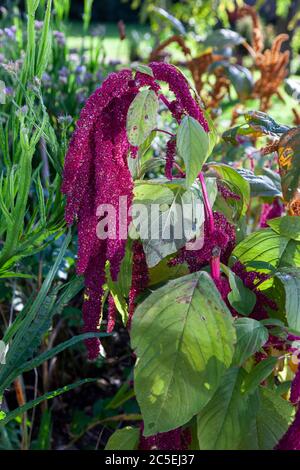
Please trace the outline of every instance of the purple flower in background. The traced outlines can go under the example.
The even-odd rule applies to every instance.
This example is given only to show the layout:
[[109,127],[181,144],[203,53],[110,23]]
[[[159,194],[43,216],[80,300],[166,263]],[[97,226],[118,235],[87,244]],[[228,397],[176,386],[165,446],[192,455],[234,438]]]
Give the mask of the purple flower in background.
[[64,84],[66,84],[68,82],[68,78],[70,74],[70,72],[68,68],[64,66],[59,70],[58,75],[59,73],[59,81]]
[[16,27],[14,26],[9,27],[11,28],[4,28],[4,31],[7,37],[12,40],[15,40],[16,36]]
[[58,45],[63,46],[65,46],[66,42],[65,36],[64,33],[63,33],[59,31],[53,31],[53,35],[56,40],[58,44]]
[[35,20],[35,26],[36,30],[41,30],[43,27],[43,23],[44,25],[43,21]]
[[283,204],[280,202],[279,198],[275,198],[272,204],[263,204],[260,218],[259,225],[262,229],[268,227],[267,221],[281,216],[283,212],[284,208]]
[[50,75],[46,72],[44,72],[41,79],[43,84],[46,86],[51,86],[52,84],[52,79]]

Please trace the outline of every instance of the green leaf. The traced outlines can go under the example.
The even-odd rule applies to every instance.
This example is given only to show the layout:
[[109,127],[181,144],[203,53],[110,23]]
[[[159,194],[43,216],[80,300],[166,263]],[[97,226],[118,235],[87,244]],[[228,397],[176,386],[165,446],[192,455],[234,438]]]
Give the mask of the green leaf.
[[300,242],[300,218],[296,216],[291,216],[285,215],[287,216],[275,218],[267,221],[268,225],[277,233],[287,238],[295,240]]
[[51,43],[52,35],[50,29],[51,12],[51,8],[52,0],[48,0],[44,19],[42,31],[40,39],[39,44],[36,63],[36,77],[41,78],[43,73],[45,70],[48,62],[49,56],[51,49]]
[[268,175],[258,175],[254,174],[251,170],[243,169],[239,169],[238,172],[249,184],[252,197],[282,197],[281,189],[275,183]]
[[116,307],[122,318],[123,324],[126,325],[128,318],[128,306],[125,297],[121,291],[119,283],[112,280],[110,272],[110,263],[107,261],[105,268],[107,286],[114,301]]
[[253,87],[253,78],[251,73],[249,69],[240,65],[236,64],[230,64],[227,68],[227,75],[231,82],[240,100],[244,100],[250,97]]
[[287,238],[281,236],[272,230],[270,229],[264,229],[253,233],[248,236],[241,242],[237,245],[232,254],[236,258],[242,263],[245,264],[255,261],[262,261],[276,267],[280,264],[281,259],[284,254],[289,242]]
[[[184,180],[177,180],[173,183],[164,181],[158,181],[146,182],[136,185],[134,190],[135,196],[133,207],[133,226],[142,240],[147,263],[150,268],[155,266],[163,259],[171,254],[176,252],[188,242],[198,235],[204,222],[204,208],[202,198],[202,191],[196,182],[191,189],[186,190]],[[213,204],[216,194],[216,183],[214,178],[207,178],[206,180],[208,193],[211,204]],[[143,204],[142,208],[138,204]]]
[[243,115],[246,121],[253,131],[260,133],[260,135],[276,135],[284,133],[290,128],[277,123],[272,117],[265,113],[260,111],[248,111]]
[[135,391],[142,413],[145,425],[144,432],[146,436],[171,430],[188,422],[210,399],[218,386],[225,370],[230,364],[232,359],[235,339],[232,317],[209,275],[205,272],[198,272],[169,282],[152,293],[137,309],[134,314],[131,335],[132,346],[138,358],[135,369]]
[[131,104],[128,111],[126,128],[129,142],[135,146],[140,146],[150,134],[152,130],[156,127],[158,107],[158,99],[154,91],[147,89],[139,92],[134,99]]
[[[15,372],[13,371],[26,361],[38,347],[43,336],[51,324],[51,320],[54,313],[59,313],[60,307],[64,305],[64,301],[69,302],[69,294],[74,295],[74,287],[71,282],[57,302],[58,287],[53,289],[49,294],[50,287],[59,268],[71,238],[70,232],[65,238],[63,242],[59,253],[34,301],[30,300],[26,314],[23,319],[20,312],[21,323],[17,315],[14,322],[4,336],[4,341],[7,343],[13,331],[13,339],[6,357],[6,364],[0,368],[0,395],[3,388],[9,385],[10,376]],[[79,285],[77,280],[75,280],[75,293],[83,281],[81,279]]]
[[49,450],[51,449],[51,445],[52,423],[52,415],[51,410],[46,409],[42,414],[41,421],[39,429],[38,437],[35,449],[40,450]]
[[250,431],[244,440],[243,450],[273,450],[281,438],[286,432],[293,419],[294,411],[293,406],[274,391],[261,386],[259,389],[259,408],[256,418],[253,422]]
[[220,30],[215,30],[208,35],[203,44],[207,47],[213,47],[219,49],[221,49],[238,45],[244,42],[245,40],[241,35],[234,31],[227,29],[218,29]]
[[173,26],[180,34],[185,35],[186,31],[184,26],[182,22],[178,20],[175,16],[171,15],[166,9],[160,7],[154,6],[150,8],[151,13],[152,11],[157,14],[161,17],[170,22]]
[[136,68],[137,71],[144,74],[148,75],[152,77],[154,77],[152,69],[148,66],[144,64],[138,64],[138,66]]
[[287,320],[289,327],[295,330],[300,332],[300,269],[292,268],[281,268],[280,271],[276,272],[275,275],[281,282],[285,291],[285,308]]
[[233,364],[241,366],[251,355],[260,350],[261,347],[267,342],[268,338],[268,331],[261,323],[256,320],[249,318],[239,318],[235,320],[235,324],[237,337],[237,341],[234,355],[233,360]]
[[184,160],[186,171],[186,184],[188,188],[193,184],[208,156],[209,140],[208,134],[204,130],[197,120],[196,120],[190,116],[185,116],[181,122],[177,132],[177,149],[179,154]]
[[23,373],[33,369],[65,350],[87,339],[92,338],[101,338],[110,335],[106,333],[88,332],[90,333],[84,333],[73,337],[66,341],[61,343],[54,347],[42,353],[33,359],[24,363],[19,368],[15,370],[15,378]]
[[233,308],[239,313],[246,316],[250,315],[256,303],[256,297],[255,293],[246,287],[241,279],[231,271],[229,271],[229,281],[231,289],[232,289],[227,298]]
[[115,431],[110,437],[106,445],[105,450],[135,450],[138,448],[140,437],[141,432],[139,428],[136,428],[128,426],[127,427]]
[[277,357],[268,357],[267,359],[263,360],[256,365],[246,377],[243,386],[245,393],[253,393],[262,382],[267,379],[273,370],[277,363],[278,359]]
[[4,426],[10,421],[16,418],[31,409],[37,406],[41,403],[45,401],[56,397],[62,394],[88,383],[95,382],[99,379],[93,378],[87,378],[65,386],[54,391],[48,392],[43,395],[38,397],[38,398],[28,402],[24,405],[12,411],[5,414],[2,419],[0,414],[0,426]]
[[245,178],[236,170],[228,165],[224,164],[217,163],[213,163],[208,166],[213,169],[223,179],[227,182],[229,182],[232,187],[233,192],[240,196],[242,200],[242,208],[241,215],[245,215],[250,201],[250,188],[249,183],[246,178]]
[[253,88],[253,78],[251,72],[247,68],[237,64],[231,64],[230,62],[223,60],[212,63],[209,68],[209,71],[213,71],[215,68],[222,67],[225,74],[231,82],[240,100],[244,100],[250,96]]
[[212,152],[219,139],[218,131],[217,130],[216,126],[209,113],[209,112],[204,109],[202,109],[202,111],[208,124],[209,128],[208,136],[209,138],[209,143],[208,154],[209,156]]
[[299,79],[293,79],[289,78],[285,80],[284,88],[286,92],[289,96],[291,96],[297,101],[299,101],[300,95],[300,83]]
[[247,396],[243,395],[241,389],[245,372],[241,369],[236,367],[228,370],[225,374],[220,386],[205,408],[201,410],[197,417],[197,428],[199,444],[201,450],[238,450],[242,437],[245,433],[251,421],[255,415],[256,409],[254,405],[254,401]]

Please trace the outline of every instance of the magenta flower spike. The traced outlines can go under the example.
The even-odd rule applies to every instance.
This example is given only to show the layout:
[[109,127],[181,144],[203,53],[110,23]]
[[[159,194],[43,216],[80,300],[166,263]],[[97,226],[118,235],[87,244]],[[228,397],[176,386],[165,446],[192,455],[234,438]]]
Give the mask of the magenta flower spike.
[[[77,272],[85,277],[85,299],[83,308],[84,332],[98,331],[100,327],[100,316],[105,278],[105,264],[109,260],[112,280],[116,281],[125,250],[126,238],[121,234],[120,197],[127,197],[127,206],[130,207],[133,196],[133,183],[127,162],[129,152],[136,156],[139,148],[130,146],[126,131],[126,123],[128,108],[142,86],[149,86],[159,97],[163,97],[158,81],[165,81],[176,98],[170,102],[165,98],[164,103],[168,106],[174,117],[179,121],[185,113],[197,119],[208,133],[208,125],[198,104],[191,95],[188,83],[184,77],[174,66],[160,63],[150,63],[153,76],[138,71],[134,78],[130,69],[109,75],[100,88],[91,95],[81,113],[65,161],[62,191],[67,197],[65,217],[69,225],[76,219],[78,227],[78,253]],[[98,222],[97,209],[102,204],[110,204],[114,207],[116,215],[116,236],[99,239],[96,232]],[[143,263],[143,270],[133,275],[132,286],[129,298],[131,319],[135,305],[135,299],[147,282],[147,265],[140,252],[141,246],[136,248],[137,265]],[[175,138],[167,145],[168,161],[166,172],[170,177],[175,153]],[[87,342],[90,360],[96,358],[99,353],[99,340],[90,338]],[[113,299],[109,297],[109,310],[108,327],[109,331],[113,330],[115,319],[115,310],[113,306]],[[127,217],[127,225],[131,219]]]

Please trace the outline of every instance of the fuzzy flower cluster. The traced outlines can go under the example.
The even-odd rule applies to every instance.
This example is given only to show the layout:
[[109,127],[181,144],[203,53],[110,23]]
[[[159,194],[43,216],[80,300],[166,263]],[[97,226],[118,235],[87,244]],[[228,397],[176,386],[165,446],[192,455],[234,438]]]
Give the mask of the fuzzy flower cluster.
[[300,402],[300,367],[298,364],[298,368],[295,375],[294,379],[292,383],[291,390],[290,401],[294,404],[298,404],[296,403]]
[[265,274],[256,272],[257,271],[247,271],[245,266],[241,262],[237,262],[233,265],[232,270],[235,274],[241,278],[245,286],[251,290],[256,294],[256,303],[252,312],[251,317],[257,320],[261,320],[269,317],[267,308],[269,308],[272,310],[277,310],[277,305],[274,301],[270,299],[261,291],[257,288],[257,284],[267,279],[269,277]]
[[[128,108],[141,87],[146,85],[154,90],[178,120],[185,114],[189,114],[200,122],[204,129],[208,131],[208,125],[198,104],[191,95],[187,81],[175,67],[167,64],[151,63],[152,75],[137,72],[134,78],[130,69],[110,74],[100,87],[91,95],[82,111],[69,147],[65,162],[62,191],[67,195],[65,218],[69,225],[76,219],[78,227],[78,255],[77,272],[85,277],[85,297],[83,312],[85,331],[98,331],[105,277],[105,262],[110,261],[111,276],[113,281],[117,280],[120,264],[124,256],[126,240],[117,232],[117,239],[100,240],[95,233],[98,221],[96,213],[100,204],[113,204],[118,215],[120,196],[126,196],[130,207],[133,196],[133,183],[127,162],[127,156],[131,149],[126,132],[126,121]],[[99,352],[99,342],[95,338],[87,341],[90,359],[96,358]],[[165,81],[176,98],[170,102],[165,98],[157,81]],[[110,315],[109,330],[113,324],[113,313],[112,300],[110,300]],[[131,305],[134,305],[135,292],[141,287],[134,286],[131,295]],[[117,215],[116,227],[120,226]]]
[[172,170],[175,158],[176,150],[176,140],[172,137],[167,143],[166,159],[165,172],[165,176],[170,180],[174,179],[173,178],[172,174]]
[[207,218],[204,224],[204,243],[202,248],[198,250],[188,250],[184,247],[179,251],[178,255],[168,263],[172,266],[186,262],[187,262],[190,272],[194,272],[198,271],[209,263],[213,255],[213,252],[216,248],[220,250],[220,258],[223,263],[226,263],[235,245],[235,231],[234,226],[230,224],[222,213],[214,212],[213,215],[215,231],[210,235]]
[[226,186],[219,181],[221,180],[217,180],[217,186],[218,190],[222,196],[225,200],[231,199],[236,200],[240,200],[240,196],[232,191]]
[[139,450],[164,450],[168,451],[173,450],[188,450],[189,446],[191,442],[191,435],[189,429],[176,428],[177,429],[164,433],[159,433],[153,436],[147,437],[141,436]]
[[300,409],[299,407],[292,425],[289,428],[285,435],[283,436],[277,445],[275,449],[278,450],[300,450]]
[[283,204],[280,202],[279,198],[275,198],[272,204],[263,204],[260,218],[259,225],[262,229],[268,227],[267,221],[281,216],[283,212],[284,208]]
[[132,277],[132,281],[131,288],[129,294],[129,306],[128,327],[130,327],[134,311],[136,307],[136,301],[139,294],[143,292],[148,285],[149,279],[148,268],[145,255],[142,244],[138,241],[134,241],[133,246],[133,254]]

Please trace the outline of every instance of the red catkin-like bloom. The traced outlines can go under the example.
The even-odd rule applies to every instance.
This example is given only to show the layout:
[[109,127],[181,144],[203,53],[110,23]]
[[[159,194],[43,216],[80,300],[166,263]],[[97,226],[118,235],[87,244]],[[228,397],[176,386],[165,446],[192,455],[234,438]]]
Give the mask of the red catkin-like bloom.
[[240,200],[240,196],[232,191],[218,180],[217,181],[217,186],[218,190],[222,196],[225,200],[230,199],[236,200]]
[[227,263],[229,257],[235,245],[235,231],[234,226],[230,224],[222,213],[217,212],[213,212],[214,224],[215,231],[210,235],[207,219],[204,224],[204,243],[202,248],[198,250],[188,250],[184,247],[179,251],[178,255],[169,262],[170,266],[187,262],[190,272],[194,272],[198,271],[209,263],[213,254],[213,250],[217,247],[221,250],[220,258],[223,263]]
[[293,404],[297,404],[300,400],[300,367],[298,364],[298,368],[295,375],[294,379],[292,383],[291,390],[290,400]]
[[284,209],[283,205],[277,197],[273,202],[272,204],[263,204],[260,218],[259,225],[262,229],[268,227],[267,221],[277,217],[280,217],[282,214]]
[[[126,117],[129,106],[135,96],[129,84],[132,79],[132,74],[129,69],[118,73],[113,73],[106,79],[101,88],[95,91],[88,100],[82,111],[66,157],[62,190],[67,195],[66,220],[69,225],[75,217],[78,221],[78,255],[77,272],[85,276],[85,301],[83,307],[84,331],[97,331],[99,327],[99,321],[103,291],[102,287],[105,281],[104,271],[106,260],[110,261],[112,279],[116,280],[120,263],[124,255],[126,240],[121,239],[118,232],[119,224],[119,196],[126,196],[131,204],[133,183],[127,164],[127,155],[130,148],[126,133]],[[102,240],[97,237],[96,230],[98,221],[96,213],[100,204],[110,204],[116,209],[116,238]],[[90,359],[96,358],[99,353],[99,340],[90,338],[87,342]]]
[[[124,256],[126,240],[119,228],[122,224],[120,212],[120,197],[127,197],[127,207],[131,205],[133,194],[133,183],[127,162],[128,153],[132,152],[135,157],[138,149],[129,145],[126,132],[126,119],[129,106],[142,86],[149,86],[158,94],[162,91],[157,80],[166,82],[176,98],[171,105],[176,107],[179,119],[184,114],[189,114],[200,122],[204,129],[208,132],[208,125],[199,106],[191,95],[187,81],[176,68],[167,64],[154,63],[150,64],[154,76],[138,72],[134,79],[130,70],[110,74],[101,87],[92,94],[82,111],[69,147],[65,162],[62,190],[67,196],[65,216],[69,225],[76,219],[78,226],[78,255],[77,272],[85,277],[85,299],[83,307],[84,331],[98,331],[103,293],[102,287],[105,281],[105,263],[109,260],[112,279],[116,282],[121,261]],[[99,240],[96,230],[98,222],[97,209],[107,203],[115,209],[114,225],[116,230],[115,236]],[[99,340],[90,338],[87,342],[90,359],[96,358],[99,352]],[[140,288],[134,282],[131,294],[131,311]],[[109,329],[113,323],[111,314]],[[126,222],[131,223],[128,216]]]
[[136,301],[139,294],[144,291],[148,284],[149,280],[148,268],[145,255],[142,244],[138,241],[134,241],[133,246],[133,256],[132,277],[132,281],[131,288],[129,294],[129,313],[127,326],[130,328],[131,323],[134,311],[136,307]]
[[277,450],[300,450],[300,407],[299,407],[294,420],[292,424],[289,428],[285,435],[283,436],[275,448]]
[[107,325],[107,333],[111,333],[113,330],[115,325],[116,319],[117,311],[114,300],[112,296],[113,295],[109,295],[108,300],[108,306]]
[[191,434],[189,429],[178,428],[165,433],[159,433],[153,436],[147,437],[141,436],[139,450],[164,450],[168,451],[173,450],[188,450],[189,446],[191,442]]
[[176,139],[171,138],[167,143],[166,159],[165,172],[165,176],[170,180],[172,180],[173,176],[172,175],[172,170],[174,162],[176,151]]
[[257,300],[252,313],[251,312],[251,317],[258,320],[261,320],[269,317],[267,308],[274,310],[278,310],[277,304],[272,300],[267,297],[263,292],[256,288],[256,284],[259,282],[262,282],[268,278],[266,274],[255,272],[257,271],[247,271],[245,266],[238,261],[233,265],[232,270],[235,274],[241,278],[245,286],[254,292],[256,295]]
[[179,122],[183,114],[188,114],[200,123],[205,131],[209,133],[209,126],[198,104],[191,95],[188,83],[184,76],[172,65],[158,62],[149,64],[153,72],[155,79],[161,81],[168,83],[170,89],[174,94],[176,99],[171,102],[171,110],[174,116]]

